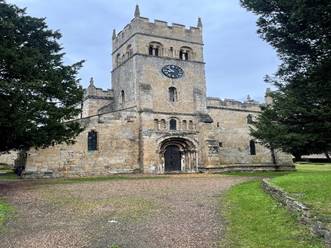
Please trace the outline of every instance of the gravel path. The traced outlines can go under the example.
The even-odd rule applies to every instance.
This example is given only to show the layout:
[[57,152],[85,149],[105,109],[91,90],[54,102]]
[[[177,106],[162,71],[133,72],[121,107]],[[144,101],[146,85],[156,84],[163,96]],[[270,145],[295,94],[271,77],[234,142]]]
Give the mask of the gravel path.
[[215,175],[179,175],[163,178],[145,179],[116,180],[67,184],[47,184],[39,185],[30,182],[0,183],[0,195],[16,208],[15,215],[7,225],[5,231],[0,231],[0,247],[26,248],[63,247],[88,247],[109,248],[114,247],[127,248],[158,248],[169,247],[174,248],[203,247],[217,247],[222,238],[224,230],[224,224],[219,213],[220,203],[220,195],[231,186],[243,181],[245,179]]

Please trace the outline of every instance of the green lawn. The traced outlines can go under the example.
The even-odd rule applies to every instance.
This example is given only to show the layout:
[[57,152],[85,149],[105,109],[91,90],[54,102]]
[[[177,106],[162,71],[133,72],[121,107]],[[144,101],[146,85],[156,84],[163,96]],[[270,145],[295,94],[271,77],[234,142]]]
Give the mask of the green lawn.
[[[225,244],[220,247],[242,247],[246,248],[255,247],[280,247],[284,248],[289,247],[303,248],[314,247],[324,247],[319,239],[313,238],[306,227],[298,223],[297,218],[291,214],[268,195],[263,192],[260,186],[260,180],[256,180],[251,182],[241,184],[232,188],[225,196],[226,207],[222,211],[228,222],[228,227]],[[235,176],[270,177],[272,183],[282,188],[292,196],[311,207],[316,214],[331,224],[331,164],[316,163],[316,164],[303,163],[297,165],[297,172],[280,172],[228,173],[228,175]]]
[[12,209],[9,205],[4,202],[0,200],[0,232],[3,227],[3,226],[9,215],[12,211]]
[[284,208],[275,201],[268,195],[263,192],[260,186],[260,180],[253,181],[244,183],[234,187],[228,192],[222,200],[223,203],[221,211],[228,223],[225,239],[220,245],[221,247],[232,248],[313,248],[324,247],[321,241],[311,236],[308,229],[304,226],[298,223],[296,217],[292,215]]
[[300,164],[297,166],[298,172],[284,176],[274,178],[270,181],[274,184],[282,188],[292,196],[312,208],[313,212],[318,215],[328,220],[331,225],[331,164]]
[[17,177],[15,173],[14,173],[12,169],[4,168],[0,168],[0,181],[2,180],[6,180],[17,179]]

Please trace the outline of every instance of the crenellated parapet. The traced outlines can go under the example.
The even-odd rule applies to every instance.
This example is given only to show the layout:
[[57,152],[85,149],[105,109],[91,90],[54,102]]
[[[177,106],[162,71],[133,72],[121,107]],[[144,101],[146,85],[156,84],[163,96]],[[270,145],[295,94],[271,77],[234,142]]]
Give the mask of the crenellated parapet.
[[111,100],[113,97],[113,90],[109,89],[105,90],[104,89],[95,87],[93,78],[91,78],[88,88],[84,89],[84,100],[91,99],[107,99]]
[[[201,18],[198,19],[198,23],[196,27],[186,27],[185,25],[174,23],[171,25],[164,21],[158,20],[150,21],[148,18],[140,16],[139,6],[136,6],[134,17],[129,24],[125,26],[123,30],[118,33],[114,30],[113,33],[113,49],[114,69],[118,64],[119,59],[122,63],[132,55],[137,54],[148,54],[148,50],[150,45],[149,43],[153,41],[160,44],[160,54],[163,56],[168,56],[170,57],[175,56],[176,50],[180,50],[183,45],[198,51],[198,47],[203,45],[202,34],[202,23]],[[163,47],[162,44],[165,40],[171,40],[174,42],[168,47]],[[196,60],[201,60],[203,56],[197,56]]]
[[107,89],[109,90],[104,90],[100,88],[95,87],[93,78],[91,78],[90,83],[87,89],[84,89],[84,99],[82,105],[82,116],[83,118],[93,116],[98,114],[99,109],[107,105],[113,105],[114,99],[114,95],[113,90]]
[[113,35],[113,51],[115,51],[124,43],[135,35],[140,34],[149,35],[161,38],[170,38],[176,40],[188,42],[188,41],[194,44],[198,44],[202,45],[203,42],[202,37],[202,29],[197,27],[190,27],[188,28],[184,25],[173,23],[170,27],[167,22],[158,20],[154,20],[154,22],[150,22],[148,18],[139,17],[133,19],[130,24],[126,25],[122,31],[117,34]]
[[207,100],[207,108],[214,108],[225,109],[241,111],[245,111],[260,112],[261,110],[261,105],[259,102],[252,100],[249,97],[246,101],[242,102],[237,100],[229,99],[222,99],[214,97],[208,97]]

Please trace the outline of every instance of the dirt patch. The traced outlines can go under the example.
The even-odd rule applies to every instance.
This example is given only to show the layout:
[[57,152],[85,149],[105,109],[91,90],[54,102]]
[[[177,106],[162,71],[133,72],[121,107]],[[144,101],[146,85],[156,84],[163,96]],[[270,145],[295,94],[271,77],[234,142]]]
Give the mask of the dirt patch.
[[240,178],[235,178],[216,175],[194,175],[190,176],[169,176],[165,178],[153,179],[124,180],[66,184],[39,185],[31,182],[16,182],[0,184],[0,193],[16,210],[15,217],[7,223],[5,232],[0,233],[0,241],[1,247],[91,247],[111,247],[115,245],[122,248],[129,247],[145,248],[154,247],[217,247],[222,238],[224,228],[223,221],[219,213],[219,196],[231,186],[244,180]]

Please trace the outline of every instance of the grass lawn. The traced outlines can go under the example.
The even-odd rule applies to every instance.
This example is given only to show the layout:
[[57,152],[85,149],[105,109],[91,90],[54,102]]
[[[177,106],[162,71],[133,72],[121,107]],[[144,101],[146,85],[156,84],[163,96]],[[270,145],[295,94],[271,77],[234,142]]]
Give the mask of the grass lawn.
[[262,191],[259,180],[247,182],[234,187],[228,192],[222,200],[226,203],[222,205],[223,209],[221,210],[227,221],[228,225],[226,232],[225,239],[220,245],[221,247],[232,248],[304,248],[315,248],[324,247],[321,241],[311,236],[308,229],[304,226],[298,223],[296,217],[292,215],[284,208]]
[[17,177],[15,173],[14,174],[13,170],[5,168],[0,168],[0,181],[2,180],[6,180],[17,179]]
[[3,227],[3,226],[9,215],[12,211],[12,209],[9,205],[4,202],[0,200],[0,232]]
[[[306,227],[298,223],[296,216],[291,214],[268,195],[264,193],[260,186],[260,181],[259,179],[233,187],[225,196],[225,207],[222,212],[229,223],[226,237],[226,241],[223,247],[243,247],[247,248],[254,247],[294,247],[298,248],[319,247],[324,247],[320,240],[313,238]],[[258,172],[254,173],[244,172],[227,173],[227,175],[236,176],[267,177],[271,177],[272,183],[282,188],[292,196],[309,206],[313,209],[314,213],[330,223],[331,228],[331,164],[315,164],[303,163],[297,165],[297,172]]]
[[331,164],[300,164],[297,166],[298,172],[284,176],[276,177],[271,180],[272,183],[282,188],[295,198],[306,204],[307,206],[311,207],[313,212],[329,222],[331,228]]

